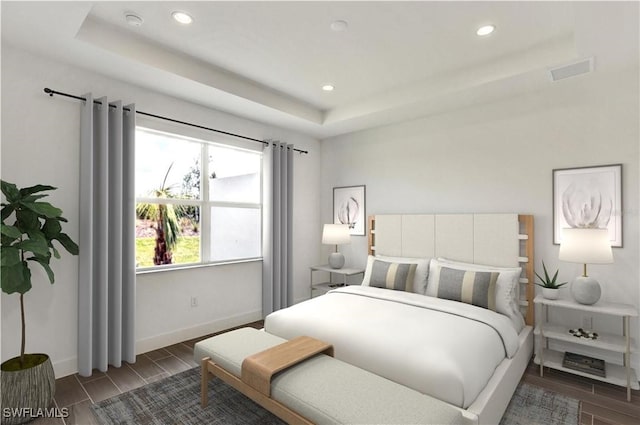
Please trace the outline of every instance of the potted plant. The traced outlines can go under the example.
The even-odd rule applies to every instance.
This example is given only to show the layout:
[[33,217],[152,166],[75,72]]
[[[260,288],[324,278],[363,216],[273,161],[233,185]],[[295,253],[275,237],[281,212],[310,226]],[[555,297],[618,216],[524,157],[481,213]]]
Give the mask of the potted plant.
[[50,266],[51,257],[60,258],[60,254],[54,245],[54,240],[72,255],[77,255],[79,251],[77,244],[66,234],[62,232],[61,222],[68,222],[62,215],[62,211],[49,203],[39,200],[49,195],[40,192],[55,190],[52,186],[38,185],[20,189],[14,184],[1,180],[1,190],[6,200],[0,211],[2,220],[1,229],[1,290],[8,294],[19,294],[21,318],[21,347],[19,356],[1,363],[1,392],[3,412],[8,408],[24,409],[25,414],[7,417],[2,414],[2,424],[18,424],[31,420],[27,413],[50,407],[55,391],[55,378],[50,358],[45,354],[25,354],[25,315],[24,296],[32,287],[31,265],[37,264],[44,269],[51,284],[54,284],[54,273]]
[[558,269],[555,273],[551,279],[545,266],[544,262],[542,262],[544,274],[544,278],[536,272],[536,276],[540,279],[541,283],[534,283],[542,288],[542,294],[544,298],[551,299],[557,299],[559,295],[559,288],[567,284],[567,282],[557,283]]

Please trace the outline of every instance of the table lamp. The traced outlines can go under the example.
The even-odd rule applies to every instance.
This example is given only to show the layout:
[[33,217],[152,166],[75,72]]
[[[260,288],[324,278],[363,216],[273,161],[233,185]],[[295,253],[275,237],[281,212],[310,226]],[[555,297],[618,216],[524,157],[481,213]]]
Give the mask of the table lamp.
[[336,250],[328,256],[328,261],[330,266],[335,269],[343,268],[345,261],[344,255],[338,251],[338,245],[346,244],[350,244],[350,231],[347,224],[324,224],[322,239],[322,244],[332,245],[336,245]]
[[563,230],[559,253],[559,259],[563,261],[581,263],[584,265],[583,270],[583,275],[575,278],[571,286],[571,292],[573,297],[578,303],[589,305],[596,303],[599,299],[601,294],[601,289],[599,284],[596,279],[587,275],[587,263],[598,264],[614,263],[608,229],[590,228],[565,228]]

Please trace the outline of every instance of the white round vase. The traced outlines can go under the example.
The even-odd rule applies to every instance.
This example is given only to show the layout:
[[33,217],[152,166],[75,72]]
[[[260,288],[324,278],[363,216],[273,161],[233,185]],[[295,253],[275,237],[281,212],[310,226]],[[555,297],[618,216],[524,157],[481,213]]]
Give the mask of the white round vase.
[[545,299],[551,299],[553,300],[558,299],[559,295],[559,289],[555,288],[549,288],[543,287],[542,290],[542,294]]
[[590,305],[595,304],[599,299],[601,295],[601,289],[599,284],[594,278],[587,276],[579,276],[571,283],[571,292],[575,301],[581,304]]
[[338,252],[334,252],[329,255],[328,261],[331,268],[336,269],[340,269],[344,266],[345,262],[345,258],[343,254]]

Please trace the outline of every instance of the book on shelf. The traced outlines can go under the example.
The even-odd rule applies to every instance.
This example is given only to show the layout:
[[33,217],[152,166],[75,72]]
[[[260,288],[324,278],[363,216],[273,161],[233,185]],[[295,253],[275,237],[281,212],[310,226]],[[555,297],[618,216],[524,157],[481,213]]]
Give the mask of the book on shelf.
[[563,360],[563,367],[587,373],[602,377],[606,377],[606,369],[604,360],[599,359],[580,354],[565,352]]

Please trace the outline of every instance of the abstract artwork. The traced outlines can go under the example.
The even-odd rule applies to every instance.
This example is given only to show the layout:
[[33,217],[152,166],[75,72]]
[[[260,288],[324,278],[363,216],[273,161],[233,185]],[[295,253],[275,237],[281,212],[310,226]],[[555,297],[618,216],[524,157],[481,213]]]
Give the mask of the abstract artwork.
[[563,228],[608,228],[612,247],[622,247],[622,196],[621,192],[622,182],[622,164],[553,170],[553,225],[554,233],[553,238],[554,244],[560,244]]
[[338,187],[333,187],[333,222],[336,224],[347,224],[350,230],[350,234],[354,236],[365,236],[365,230],[366,219],[365,208],[365,185],[360,186]]

